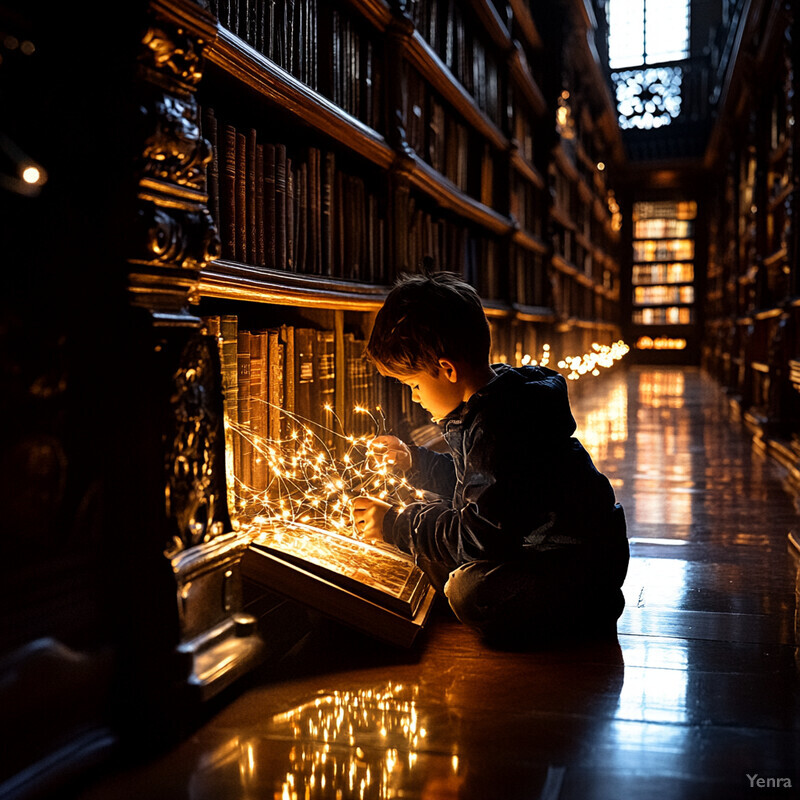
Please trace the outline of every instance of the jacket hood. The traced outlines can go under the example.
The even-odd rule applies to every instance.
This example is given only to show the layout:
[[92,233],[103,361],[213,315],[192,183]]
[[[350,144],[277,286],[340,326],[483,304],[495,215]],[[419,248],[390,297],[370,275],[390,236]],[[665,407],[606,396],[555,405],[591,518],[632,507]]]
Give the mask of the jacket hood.
[[502,415],[507,414],[509,419],[520,420],[526,419],[541,427],[541,431],[547,438],[564,436],[571,437],[577,426],[570,408],[567,382],[561,374],[547,367],[535,366],[512,367],[507,364],[493,364],[496,377],[441,421],[445,425],[448,420],[458,419],[462,424],[468,423],[473,415],[478,412]]

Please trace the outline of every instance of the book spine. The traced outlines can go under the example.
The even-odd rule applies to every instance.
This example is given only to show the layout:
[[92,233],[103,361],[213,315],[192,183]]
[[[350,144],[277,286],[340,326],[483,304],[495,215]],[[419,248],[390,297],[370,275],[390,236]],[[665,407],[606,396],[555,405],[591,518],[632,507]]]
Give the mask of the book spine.
[[264,193],[265,189],[264,176],[264,148],[262,144],[258,144],[256,150],[255,179],[255,207],[256,217],[254,226],[256,250],[254,263],[261,266],[265,266],[265,200]]
[[269,59],[274,60],[274,36],[276,12],[275,8],[276,4],[276,0],[265,0],[264,33],[264,42],[265,46],[264,53]]
[[308,272],[308,167],[306,162],[300,165],[295,193],[296,214],[295,221],[296,255],[296,263],[298,271]]
[[286,269],[287,263],[286,222],[287,160],[286,146],[278,143],[275,147],[275,232],[276,254],[276,266],[280,269]]
[[275,269],[276,265],[276,232],[277,220],[276,216],[275,147],[272,143],[265,143],[263,147],[264,153],[263,187],[264,201],[264,250],[265,266]]
[[255,491],[260,493],[266,489],[267,478],[266,467],[267,430],[266,419],[267,413],[262,393],[265,356],[264,355],[266,335],[259,331],[251,331],[250,336],[250,383],[249,383],[253,457],[252,462],[252,484]]
[[234,259],[241,262],[247,262],[247,171],[246,167],[247,137],[244,133],[237,131],[236,136],[236,144],[235,159],[236,163],[235,180],[235,196],[234,203],[236,227],[235,234],[235,240]]
[[233,260],[236,256],[236,213],[235,209],[236,187],[236,130],[231,124],[224,124],[223,151],[224,158],[220,161],[224,166],[222,177],[221,205],[222,247],[223,256]]
[[305,328],[295,328],[294,369],[295,391],[295,412],[300,419],[300,424],[306,425],[313,419],[319,419],[318,403],[314,398],[315,377],[314,348],[316,333],[313,329]]
[[246,191],[246,226],[245,235],[247,263],[252,265],[257,264],[256,224],[257,214],[256,210],[257,198],[256,162],[257,150],[257,135],[254,128],[249,128],[246,137],[246,156],[245,169]]
[[371,39],[368,39],[365,44],[364,65],[364,116],[367,125],[376,130],[380,128],[377,121],[375,111],[377,107],[376,98],[377,81],[375,79],[375,60],[374,45]]
[[286,265],[287,269],[295,269],[294,248],[294,211],[295,177],[293,160],[287,157],[286,162],[286,195],[285,202],[286,218],[284,235],[286,247]]
[[337,106],[342,107],[342,103],[341,80],[343,71],[341,54],[342,40],[342,31],[341,18],[338,12],[334,9],[332,12],[332,29],[331,33],[332,49],[332,100]]
[[220,149],[218,137],[218,126],[216,114],[213,108],[204,108],[203,117],[203,134],[207,139],[211,148],[212,158],[208,165],[207,176],[208,207],[213,220],[220,230],[222,236],[220,212]]
[[273,26],[274,31],[273,36],[273,60],[283,68],[285,65],[285,53],[286,33],[285,10],[285,2],[279,2],[274,5],[275,15]]
[[296,427],[292,416],[296,410],[296,386],[295,363],[295,327],[284,323],[279,329],[280,339],[283,351],[283,382],[284,386],[283,407],[289,413],[282,415],[281,433],[284,439],[289,440],[293,429]]
[[309,23],[308,48],[311,73],[310,80],[310,85],[317,91],[319,87],[319,51],[318,44],[320,36],[318,24],[320,19],[318,8],[318,0],[308,0],[308,17]]
[[356,30],[351,25],[351,39],[350,44],[351,48],[350,63],[350,112],[354,117],[363,121],[361,102],[360,104],[362,86],[361,73],[361,38]]
[[240,446],[239,451],[239,463],[238,476],[244,487],[252,487],[252,462],[253,452],[252,441],[250,389],[250,342],[251,334],[247,331],[239,330],[237,341],[237,378],[238,382],[237,401]]
[[335,153],[328,151],[325,155],[325,161],[322,179],[321,206],[321,243],[322,247],[321,260],[321,275],[333,275],[333,236],[335,207],[334,202],[335,164]]
[[365,249],[365,262],[366,272],[363,276],[363,279],[374,283],[376,279],[376,240],[377,218],[376,199],[371,192],[366,198],[366,213],[365,234],[366,238]]
[[284,0],[285,4],[285,39],[286,43],[285,60],[285,69],[291,74],[297,76],[299,66],[297,62],[297,53],[295,35],[295,0]]
[[264,43],[263,39],[264,31],[264,21],[263,17],[264,11],[264,0],[253,0],[253,19],[252,23],[253,39],[253,46],[259,52],[264,53]]
[[281,422],[283,403],[283,356],[279,330],[270,328],[267,332],[268,347],[267,352],[269,374],[268,383],[268,425],[269,435],[273,442],[281,441]]
[[317,274],[322,274],[323,270],[323,236],[322,215],[323,211],[322,207],[323,201],[323,156],[322,151],[318,148],[314,148],[314,160],[313,164],[314,176],[314,229],[315,249],[314,270]]
[[[334,364],[333,368],[334,396],[333,405],[340,419],[344,419],[341,412],[346,411],[345,401],[347,389],[347,367],[345,349],[344,316],[343,312],[335,312],[334,317],[334,329],[332,340]],[[338,457],[342,458],[345,448],[345,441],[338,436],[335,440],[335,451]]]
[[345,223],[346,209],[344,203],[345,194],[344,189],[344,176],[341,171],[337,171],[334,177],[334,205],[336,212],[333,217],[334,225],[334,252],[333,275],[337,277],[343,277],[345,266]]
[[236,510],[236,473],[238,469],[239,449],[239,438],[233,429],[238,425],[238,318],[234,315],[220,315],[221,364],[224,418],[225,448],[225,465],[229,512],[233,515]]
[[317,400],[318,404],[316,418],[321,421],[324,427],[321,433],[324,443],[331,449],[334,444],[332,429],[334,424],[332,415],[326,410],[326,406],[333,409],[335,405],[335,352],[334,331],[328,330],[318,331],[316,357],[318,392]]
[[308,243],[308,261],[309,271],[319,274],[321,270],[317,267],[321,262],[320,250],[321,246],[321,238],[317,233],[317,222],[320,212],[318,200],[319,194],[319,187],[318,183],[319,175],[319,158],[320,150],[311,146],[308,150],[307,165],[308,188],[307,197],[307,207],[309,223],[311,233]]

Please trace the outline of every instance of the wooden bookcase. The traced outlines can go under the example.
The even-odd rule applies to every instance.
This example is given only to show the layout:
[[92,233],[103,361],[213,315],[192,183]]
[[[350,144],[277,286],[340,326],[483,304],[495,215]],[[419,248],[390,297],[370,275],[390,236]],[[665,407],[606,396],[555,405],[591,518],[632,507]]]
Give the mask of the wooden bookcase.
[[741,24],[741,49],[752,62],[752,70],[745,74],[739,57],[724,86],[729,96],[739,98],[715,129],[710,150],[716,185],[710,196],[707,324],[702,356],[704,365],[729,390],[734,412],[753,430],[754,442],[780,459],[798,480],[800,404],[794,366],[800,352],[798,333],[799,286],[797,263],[798,235],[792,220],[797,207],[798,167],[796,56],[797,21],[785,4],[754,3]]
[[633,347],[643,351],[657,351],[676,352],[690,362],[696,359],[698,317],[696,305],[696,248],[695,231],[698,213],[696,200],[655,199],[651,200],[638,200],[633,203],[631,216],[632,232],[631,315],[630,328]]
[[[239,508],[242,455],[232,445],[231,345],[220,327],[235,318],[238,392],[239,332],[276,331],[285,362],[294,361],[280,332],[313,330],[334,341],[326,366],[333,404],[340,412],[360,380],[385,407],[389,426],[401,436],[430,442],[431,426],[400,389],[365,373],[347,351],[363,342],[392,281],[431,258],[435,267],[460,271],[480,292],[493,328],[495,355],[518,365],[549,346],[553,355],[577,355],[619,338],[618,233],[612,186],[622,154],[599,63],[588,42],[595,24],[589,2],[375,0],[215,1],[153,0],[128,4],[113,38],[99,15],[88,22],[43,4],[10,3],[13,26],[30,15],[31,37],[42,36],[42,67],[23,84],[33,124],[20,134],[51,174],[39,206],[20,194],[9,217],[13,273],[26,278],[24,294],[3,306],[3,338],[14,412],[4,453],[19,479],[8,483],[11,520],[28,519],[32,542],[13,543],[5,562],[14,566],[3,617],[3,653],[15,676],[7,729],[15,728],[40,701],[37,688],[44,679],[67,709],[47,736],[21,741],[1,782],[23,773],[31,792],[103,760],[126,738],[144,742],[184,735],[200,707],[224,693],[257,664],[279,659],[305,634],[311,622],[302,605],[242,581],[242,560],[252,537]],[[65,500],[42,506],[32,492],[13,490],[42,480]],[[563,91],[572,97],[573,138],[556,129]],[[43,134],[77,113],[83,125],[60,126],[59,137]],[[87,26],[98,46],[75,53]],[[73,691],[76,661],[84,664],[79,691]],[[255,385],[259,365],[250,362],[248,380]],[[50,103],[32,103],[43,86]],[[61,353],[71,371],[60,377]]]
[[[552,307],[559,321],[557,327],[561,335],[557,350],[585,352],[591,342],[618,336],[620,315],[620,209],[614,189],[615,170],[624,160],[616,117],[591,34],[598,26],[591,3],[575,3],[566,16],[550,18],[542,26],[548,52],[546,57],[555,67],[550,74],[550,91],[555,117],[555,137],[549,144],[546,166],[552,200],[548,209],[548,228],[551,238],[548,262],[552,293]],[[553,84],[553,71],[560,79]]]

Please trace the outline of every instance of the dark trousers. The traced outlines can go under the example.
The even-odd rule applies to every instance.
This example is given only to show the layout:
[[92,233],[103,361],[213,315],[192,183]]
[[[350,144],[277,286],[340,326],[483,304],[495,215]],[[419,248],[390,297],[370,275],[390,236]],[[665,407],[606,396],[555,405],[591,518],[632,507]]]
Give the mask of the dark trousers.
[[500,643],[533,642],[559,638],[572,638],[594,633],[613,632],[624,607],[624,600],[621,589],[628,568],[629,550],[623,507],[616,504],[607,531],[596,539],[597,543],[566,544],[547,549],[535,549],[527,552],[518,560],[506,562],[474,561],[463,565],[445,575],[431,565],[420,564],[438,590],[445,595],[454,613],[463,623],[476,629],[488,640]]

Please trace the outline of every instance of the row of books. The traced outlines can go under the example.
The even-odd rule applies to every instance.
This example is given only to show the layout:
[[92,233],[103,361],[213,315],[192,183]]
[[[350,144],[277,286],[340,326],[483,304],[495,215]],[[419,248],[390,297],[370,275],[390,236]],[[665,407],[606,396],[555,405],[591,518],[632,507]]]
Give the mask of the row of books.
[[219,118],[213,108],[207,107],[202,112],[203,135],[212,144],[213,156],[207,171],[209,208],[220,229],[223,258],[251,265],[371,282],[388,283],[385,199],[368,187],[363,177],[346,172],[338,167],[336,153],[315,147],[294,147],[281,142],[264,141],[255,128],[241,129]]
[[692,304],[695,298],[693,285],[649,285],[647,286],[633,286],[633,304],[641,306],[676,304]]
[[470,130],[439,97],[416,70],[409,68],[407,77],[406,108],[406,141],[418,156],[447,178],[462,191],[480,199],[481,186],[471,187]]
[[504,112],[498,63],[484,43],[475,33],[483,28],[476,20],[468,20],[469,5],[452,0],[414,0],[409,9],[413,22],[420,33],[463,86],[473,97],[477,105],[496,125],[501,126]]
[[543,255],[515,245],[512,249],[510,280],[510,288],[513,295],[513,301],[521,305],[547,307],[551,305],[550,282],[548,272],[545,266]]
[[332,43],[323,60],[324,68],[320,76],[319,91],[338,106],[376,131],[384,133],[383,98],[384,89],[382,53],[364,27],[353,18],[342,14],[335,8],[328,8],[327,13],[319,16],[319,23],[324,29],[324,38]]
[[407,88],[405,99],[406,141],[418,156],[449,180],[461,191],[489,207],[494,207],[494,154],[489,143],[473,133],[449,105],[442,100],[416,70],[409,68],[407,75]]
[[[266,462],[256,457],[260,444],[278,449],[291,448],[295,432],[300,435],[305,427],[312,429],[318,442],[335,454],[343,434],[359,436],[377,432],[369,415],[357,413],[355,407],[371,409],[392,407],[387,395],[388,385],[365,357],[365,341],[348,332],[338,342],[334,331],[286,324],[262,329],[243,329],[237,315],[208,315],[202,320],[206,331],[219,341],[225,413],[237,484],[262,492],[267,486]],[[337,366],[346,372],[337,383]]]
[[272,60],[312,88],[316,88],[318,72],[316,34],[317,0],[209,0],[210,9],[222,25],[256,50]]
[[316,0],[211,0],[210,7],[223,26],[312,89],[319,92],[345,111],[376,130],[384,131],[382,111],[383,73],[380,51],[363,22],[351,14],[344,14],[330,2],[320,3]]
[[529,233],[541,238],[543,226],[543,210],[545,205],[543,194],[540,189],[518,174],[514,173],[511,180],[510,207],[510,212],[520,224],[522,228]]
[[457,220],[433,214],[428,208],[418,203],[412,195],[410,202],[408,228],[404,256],[408,271],[414,271],[428,259],[438,268],[460,273],[466,281],[473,285],[482,297],[496,299],[502,297],[498,245],[496,239],[484,234],[481,230]]
[[[336,3],[320,3],[316,0],[210,0],[210,8],[224,27],[314,90],[318,91],[344,110],[376,130],[384,132],[384,120],[382,115],[383,75],[381,47],[366,23],[348,9],[337,7]],[[455,0],[416,0],[409,9],[415,25],[456,78],[474,99],[476,104],[498,127],[502,127],[505,112],[499,64],[490,47],[472,32],[482,29],[476,20],[468,20],[469,9]]]
[[513,119],[513,135],[519,149],[520,154],[531,164],[535,164],[535,157],[534,144],[537,138],[534,134],[533,113],[522,113],[527,107],[527,103],[521,91],[513,86],[512,91],[512,105],[515,111]]
[[664,308],[645,308],[634,310],[632,314],[632,323],[639,325],[690,325],[693,321],[693,309],[685,306],[671,306]]
[[633,285],[646,284],[662,284],[689,283],[694,280],[694,268],[692,263],[682,262],[674,263],[658,263],[633,265],[632,280]]
[[[221,233],[223,258],[245,264],[387,285],[394,279],[388,256],[387,193],[373,190],[363,177],[339,170],[336,151],[262,141],[256,128],[241,129],[218,118],[215,109],[208,107],[202,113],[203,134],[212,144],[213,156],[208,168],[209,207]],[[496,241],[481,229],[422,205],[412,192],[408,202],[408,230],[398,257],[399,270],[414,271],[428,257],[440,268],[461,272],[485,297],[499,298]]]

